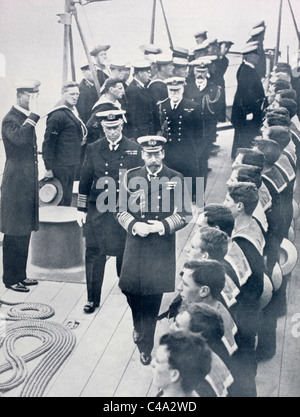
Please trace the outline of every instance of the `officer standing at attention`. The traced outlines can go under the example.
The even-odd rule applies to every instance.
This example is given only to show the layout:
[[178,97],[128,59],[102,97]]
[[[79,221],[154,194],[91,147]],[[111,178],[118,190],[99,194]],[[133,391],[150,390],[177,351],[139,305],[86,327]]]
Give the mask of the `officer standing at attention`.
[[170,77],[166,82],[169,98],[159,103],[159,109],[162,135],[168,140],[165,146],[165,159],[167,166],[179,172],[186,177],[192,178],[192,194],[191,199],[196,202],[196,177],[205,177],[205,167],[199,164],[203,148],[202,137],[202,121],[200,113],[200,105],[183,97],[185,80],[184,78],[176,77]]
[[126,234],[125,230],[115,221],[114,212],[119,191],[119,184],[122,178],[122,170],[133,168],[142,164],[140,145],[122,135],[124,110],[109,110],[96,114],[102,125],[105,136],[93,143],[88,145],[86,151],[86,156],[79,185],[78,206],[78,223],[81,227],[86,221],[85,229],[86,245],[86,263],[87,303],[84,307],[85,313],[91,313],[100,305],[101,291],[106,261],[106,256],[116,256],[117,270],[118,276],[120,273]]
[[127,111],[126,116],[128,123],[128,127],[129,137],[136,139],[141,136],[156,134],[159,130],[159,124],[156,105],[150,94],[147,86],[151,78],[151,62],[144,60],[133,63],[133,79],[126,90],[127,104]]
[[[175,232],[186,226],[191,216],[191,209],[187,192],[184,188],[184,179],[182,175],[163,164],[164,153],[163,146],[166,142],[165,138],[158,136],[147,136],[137,138],[142,147],[142,155],[145,165],[128,171],[121,188],[116,218],[127,233],[123,262],[119,285],[126,297],[132,312],[134,327],[133,338],[139,349],[141,364],[148,365],[151,361],[151,353],[154,343],[154,337],[157,317],[160,309],[163,293],[175,291],[176,261],[176,249]],[[184,204],[184,197],[188,199]]]
[[262,123],[262,110],[265,98],[265,95],[262,83],[259,75],[255,68],[256,65],[259,61],[260,57],[257,43],[248,43],[243,50],[243,62],[240,66],[237,72],[237,87],[232,108],[231,122],[235,130],[234,139],[232,150],[232,158],[235,159],[237,148],[251,148],[254,140],[255,136],[259,136]]
[[2,124],[2,135],[6,159],[1,188],[1,231],[4,235],[3,242],[3,282],[6,288],[20,292],[29,292],[28,286],[38,284],[38,281],[28,279],[26,275],[26,268],[31,232],[38,230],[39,221],[38,212],[38,180],[37,149],[35,127],[40,117],[37,113],[37,95],[39,91],[40,82],[35,80],[24,80],[16,84],[17,94],[17,100],[15,104],[4,118]]
[[94,105],[98,100],[98,96],[96,88],[93,80],[93,76],[88,63],[84,64],[80,67],[82,72],[83,78],[79,85],[79,90],[80,94],[76,105],[79,115],[83,122],[86,124],[90,117],[92,113],[92,109]]

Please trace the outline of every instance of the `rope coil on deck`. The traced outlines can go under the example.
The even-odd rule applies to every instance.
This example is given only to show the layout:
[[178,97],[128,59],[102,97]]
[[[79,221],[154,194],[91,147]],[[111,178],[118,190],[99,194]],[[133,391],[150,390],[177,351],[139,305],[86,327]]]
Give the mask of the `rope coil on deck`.
[[[0,317],[0,320],[9,322],[0,328],[0,348],[3,347],[6,360],[6,363],[0,365],[0,376],[8,371],[12,371],[12,375],[3,383],[0,382],[0,394],[15,388],[24,382],[20,397],[42,397],[43,394],[49,382],[67,358],[72,352],[76,343],[76,338],[73,332],[67,327],[55,322],[43,321],[46,319],[52,317],[55,313],[54,309],[50,306],[38,303],[10,303],[0,299],[0,305],[12,306],[6,316]],[[31,352],[23,356],[16,353],[16,344],[18,340],[25,337],[32,337],[38,339],[42,344]],[[31,372],[28,372],[26,363],[35,359],[43,355],[40,361]]]
[[55,313],[54,309],[50,306],[45,304],[37,303],[11,303],[6,301],[0,300],[0,307],[2,303],[3,305],[12,306],[12,307],[7,313],[8,317],[1,317],[0,315],[0,320],[9,320],[40,319],[47,319],[52,317]]

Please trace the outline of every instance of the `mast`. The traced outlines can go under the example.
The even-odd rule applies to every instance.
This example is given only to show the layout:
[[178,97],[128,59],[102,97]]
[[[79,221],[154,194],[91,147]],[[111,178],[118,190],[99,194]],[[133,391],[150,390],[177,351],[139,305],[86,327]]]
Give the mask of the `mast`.
[[280,42],[281,28],[282,10],[283,0],[280,0],[279,14],[278,25],[277,36],[277,40],[275,49],[274,66],[278,61],[279,54]]
[[152,15],[151,28],[150,43],[153,44],[154,44],[154,39],[155,27],[155,23],[156,7],[156,0],[153,0],[153,6]]
[[297,23],[295,17],[291,4],[290,0],[288,0],[288,2],[289,6],[293,21],[297,36],[298,40],[298,47],[297,62],[297,66],[300,60],[300,33],[298,29]]
[[168,36],[169,40],[169,44],[171,49],[173,48],[173,44],[172,40],[171,35],[168,24],[165,12],[162,0],[160,0],[160,2],[161,6],[164,19],[165,23]]

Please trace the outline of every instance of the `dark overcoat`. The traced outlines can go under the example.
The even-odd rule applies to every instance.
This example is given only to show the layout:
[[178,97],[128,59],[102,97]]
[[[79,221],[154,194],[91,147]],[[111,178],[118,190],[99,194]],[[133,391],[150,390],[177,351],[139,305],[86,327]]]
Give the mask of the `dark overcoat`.
[[[111,151],[109,147],[109,143],[106,138],[101,139],[87,146],[86,155],[79,184],[78,210],[88,212],[85,230],[86,242],[86,246],[99,247],[103,253],[112,256],[120,255],[124,249],[126,233],[114,218],[116,205],[119,193],[119,185],[124,175],[124,170],[133,168],[142,164],[141,153],[141,146],[134,141],[123,136],[116,151]],[[99,211],[100,203],[100,199],[106,205],[111,202],[114,211],[104,210]],[[103,183],[102,188],[97,188],[97,183],[100,178]],[[105,200],[106,194],[112,196],[111,201]]]
[[95,85],[91,83],[84,79],[80,82],[79,87],[80,94],[79,96],[76,107],[78,111],[80,117],[85,124],[86,124],[90,117],[92,113],[92,109],[95,103],[97,102],[98,98],[98,94]]
[[128,122],[127,127],[128,136],[136,139],[141,136],[150,135],[155,135],[159,129],[159,121],[157,115],[157,108],[155,103],[151,96],[148,88],[142,87],[134,78],[126,89],[127,109],[126,117]]
[[217,126],[217,122],[220,115],[222,111],[222,88],[218,85],[214,83],[210,80],[207,80],[207,84],[205,88],[201,91],[196,85],[195,80],[187,85],[184,92],[184,97],[192,100],[200,105],[201,111],[201,115],[203,122],[203,135],[204,141],[207,145],[207,146],[216,140]]
[[203,131],[202,122],[199,105],[190,100],[182,98],[176,109],[171,109],[170,98],[159,104],[160,119],[162,135],[168,140],[164,147],[165,151],[165,162],[167,166],[181,173],[186,177],[199,177],[199,156],[203,151]]
[[261,123],[262,123],[262,112],[265,96],[261,80],[256,70],[245,63],[242,63],[237,72],[237,87],[232,108],[231,122],[235,129],[235,134],[232,152],[233,158],[238,147],[246,147],[248,148],[252,146],[252,142],[255,136],[259,135]]
[[61,106],[56,108],[48,114],[45,133],[42,148],[43,159],[45,164],[46,169],[52,169],[56,166],[77,166],[80,162],[82,141],[84,136],[87,132],[87,130],[83,122],[78,118],[75,115],[67,106]]
[[35,129],[34,125],[39,119],[38,115],[31,113],[28,118],[25,114],[14,107],[13,106],[4,118],[2,124],[2,136],[6,155],[6,159],[1,188],[1,232],[8,235],[17,236],[22,236],[29,235],[31,231],[38,230],[39,219],[38,218],[38,180],[37,149]]
[[[129,171],[123,183],[125,189],[120,192],[118,220],[127,232],[123,262],[119,285],[122,290],[132,294],[141,295],[152,295],[175,291],[176,257],[175,232],[186,226],[191,216],[191,211],[188,192],[184,191],[183,176],[177,172],[164,165],[157,177],[150,184],[145,166]],[[144,237],[131,233],[136,222],[146,222],[150,220],[157,220],[162,222],[165,228],[165,235],[154,233]],[[185,194],[186,204],[178,205],[177,195],[182,202]],[[167,198],[170,203],[169,207],[164,207]],[[140,186],[134,185],[134,181],[140,181]],[[124,209],[128,201],[127,210]],[[160,179],[163,185],[159,186]]]

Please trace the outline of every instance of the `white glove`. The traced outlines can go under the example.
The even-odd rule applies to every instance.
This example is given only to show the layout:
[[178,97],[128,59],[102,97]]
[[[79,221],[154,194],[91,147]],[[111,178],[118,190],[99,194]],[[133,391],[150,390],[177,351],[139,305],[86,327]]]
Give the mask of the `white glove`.
[[161,221],[155,220],[149,220],[148,223],[150,223],[151,227],[151,233],[159,233],[161,235],[165,233],[165,229],[163,223]]
[[32,93],[30,94],[29,105],[29,110],[33,113],[38,114],[38,105],[37,100],[38,96],[37,93]]
[[142,237],[146,237],[151,231],[151,226],[146,223],[142,222],[138,222],[134,225],[133,229],[133,233],[134,235],[138,235]]
[[45,170],[44,178],[53,178],[54,176],[53,171],[51,170]]
[[81,227],[86,223],[86,221],[87,213],[82,211],[77,211],[77,222],[80,228]]

